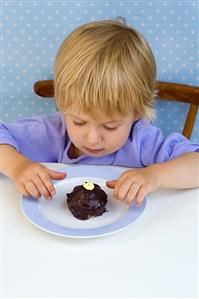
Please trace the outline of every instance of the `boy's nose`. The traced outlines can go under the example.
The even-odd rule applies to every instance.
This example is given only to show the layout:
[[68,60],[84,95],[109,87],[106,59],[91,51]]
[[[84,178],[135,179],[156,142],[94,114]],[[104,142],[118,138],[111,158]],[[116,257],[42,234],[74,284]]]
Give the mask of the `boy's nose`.
[[98,129],[94,128],[93,128],[89,129],[89,130],[87,134],[87,142],[89,146],[94,146],[100,144],[102,140],[102,137]]

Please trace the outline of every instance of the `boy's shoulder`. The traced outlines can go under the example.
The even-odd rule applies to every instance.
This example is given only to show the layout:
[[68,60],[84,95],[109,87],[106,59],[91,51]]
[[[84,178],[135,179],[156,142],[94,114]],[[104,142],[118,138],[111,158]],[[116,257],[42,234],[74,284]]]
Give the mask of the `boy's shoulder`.
[[30,124],[30,125],[34,123],[35,125],[36,123],[40,124],[42,123],[55,126],[58,126],[64,123],[63,118],[59,112],[55,112],[53,113],[48,114],[44,114],[33,116],[25,116],[18,119],[12,121],[11,124],[21,124],[19,125],[26,124]]
[[164,136],[164,135],[161,129],[155,126],[154,126],[152,122],[145,118],[141,119],[140,119],[134,123],[132,128],[131,135],[132,141],[133,141],[140,144],[151,143],[158,142],[156,141],[162,142],[169,137],[169,140],[173,139],[177,140],[176,139],[180,140],[185,138],[184,137],[182,134],[178,133],[172,133],[168,136]]
[[42,119],[41,120],[43,121],[49,123],[47,122],[54,124],[58,124],[62,123],[63,120],[61,114],[58,112],[54,112],[52,113],[39,115],[34,118]]
[[12,127],[13,128],[19,130],[19,131],[24,129],[28,132],[33,132],[37,135],[39,134],[46,137],[50,135],[50,136],[58,138],[62,138],[66,136],[66,129],[64,120],[62,115],[58,112],[53,112],[55,113],[45,114],[39,115],[31,117],[24,117],[11,123]]
[[133,125],[135,129],[145,129],[150,127],[151,126],[151,122],[147,119],[146,118],[142,118],[134,122],[134,125]]
[[138,120],[133,124],[132,131],[132,135],[136,136],[138,138],[146,138],[151,136],[157,133],[159,130],[158,128],[153,126],[151,122],[147,119],[145,118],[143,118]]
[[51,134],[55,135],[58,137],[62,137],[60,136],[65,135],[66,131],[65,123],[62,115],[58,112],[54,112],[54,113],[39,116],[40,121],[42,121],[44,126],[44,129],[51,132]]

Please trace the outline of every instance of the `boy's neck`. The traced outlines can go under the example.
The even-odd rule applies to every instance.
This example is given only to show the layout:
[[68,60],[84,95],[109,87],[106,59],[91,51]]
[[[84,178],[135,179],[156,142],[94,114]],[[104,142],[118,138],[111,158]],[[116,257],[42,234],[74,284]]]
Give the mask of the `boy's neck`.
[[71,159],[75,159],[81,156],[82,155],[84,154],[79,150],[79,149],[75,147],[73,143],[72,142],[68,151],[68,157]]

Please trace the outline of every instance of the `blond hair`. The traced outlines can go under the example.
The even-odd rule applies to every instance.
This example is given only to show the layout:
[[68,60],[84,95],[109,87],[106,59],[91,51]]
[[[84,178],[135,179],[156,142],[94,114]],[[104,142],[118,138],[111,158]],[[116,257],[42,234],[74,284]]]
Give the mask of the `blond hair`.
[[77,104],[79,108],[85,112],[95,116],[102,113],[109,117],[114,114],[126,115],[136,110],[140,117],[146,117],[151,121],[154,116],[154,110],[153,106],[154,98],[154,86],[156,75],[156,64],[151,50],[148,44],[141,34],[135,30],[118,21],[106,20],[90,23],[80,26],[67,37],[62,44],[57,54],[56,58],[54,76],[55,100],[58,108],[62,113],[73,104]]

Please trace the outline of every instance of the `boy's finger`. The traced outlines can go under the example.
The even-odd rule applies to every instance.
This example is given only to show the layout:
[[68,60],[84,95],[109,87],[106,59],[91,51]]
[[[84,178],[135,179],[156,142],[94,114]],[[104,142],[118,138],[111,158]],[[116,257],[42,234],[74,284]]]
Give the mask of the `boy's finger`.
[[122,201],[125,199],[130,189],[132,184],[132,180],[130,178],[126,178],[122,183],[123,184],[120,184],[119,188],[115,195],[116,198]]
[[60,180],[65,178],[67,174],[63,172],[60,172],[48,169],[48,172],[51,178],[56,180]]
[[51,187],[52,184],[51,183],[49,177],[48,180],[42,179],[42,177],[37,177],[34,179],[34,183],[37,187],[41,195],[42,195],[47,199],[51,199],[54,194],[53,193],[53,186]]
[[27,190],[24,184],[20,184],[22,185],[18,185],[16,186],[19,192],[24,196],[30,197],[31,195]]
[[39,177],[48,190],[52,198],[52,196],[56,193],[53,183],[52,183],[50,174],[47,172],[41,172],[39,175]]
[[141,187],[138,193],[137,193],[135,202],[137,207],[140,207],[146,195],[148,194],[149,190],[145,187],[142,188]]
[[28,181],[27,183],[26,181],[25,187],[28,193],[32,196],[36,198],[39,198],[41,195],[37,187],[32,181]]
[[136,196],[137,198],[137,194],[138,194],[141,187],[141,184],[140,184],[136,182],[132,183],[125,198],[125,200],[127,204],[131,204],[134,200],[135,201]]
[[114,189],[117,182],[117,180],[112,180],[110,181],[106,181],[106,186],[109,188]]

